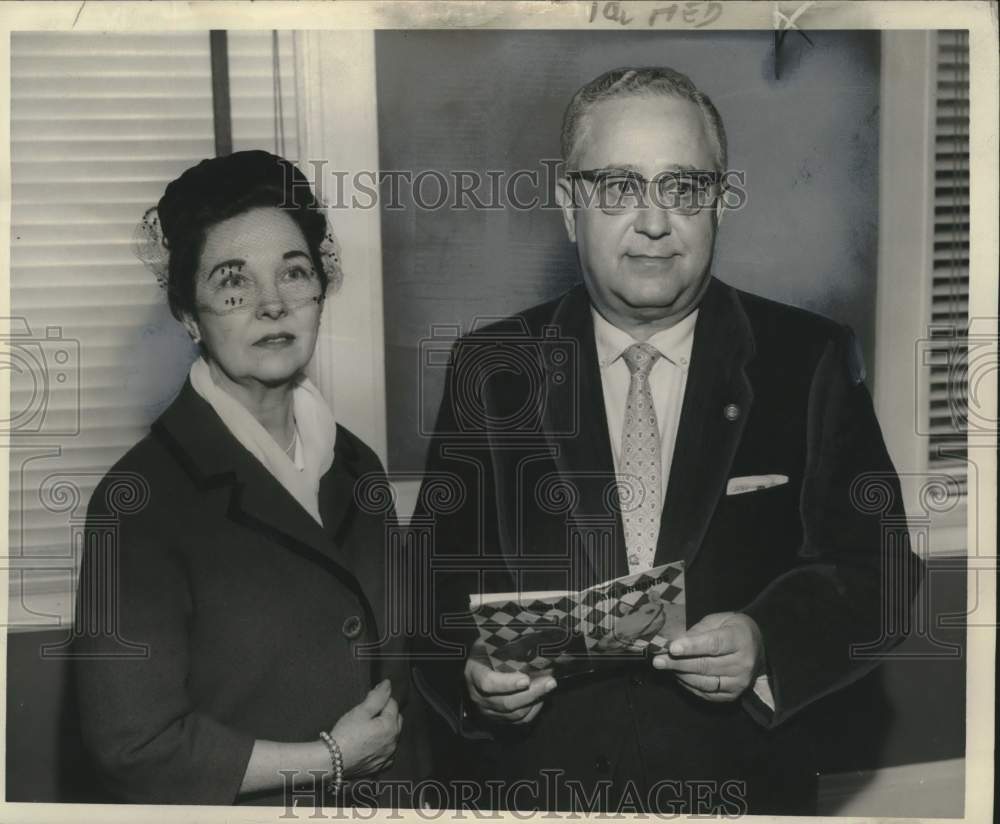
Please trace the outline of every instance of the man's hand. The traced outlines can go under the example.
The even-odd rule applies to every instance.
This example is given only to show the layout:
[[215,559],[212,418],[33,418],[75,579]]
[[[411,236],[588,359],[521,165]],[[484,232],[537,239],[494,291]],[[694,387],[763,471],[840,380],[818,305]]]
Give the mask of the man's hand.
[[764,651],[761,631],[753,619],[741,613],[728,612],[709,614],[670,644],[669,653],[655,656],[651,662],[655,668],[675,671],[681,684],[695,695],[714,702],[730,702],[736,700],[764,670]]
[[548,675],[532,679],[521,673],[500,673],[493,670],[486,664],[470,657],[466,663],[464,674],[470,697],[485,717],[505,723],[524,724],[530,723],[541,710],[543,703],[542,698],[556,686],[556,680]]

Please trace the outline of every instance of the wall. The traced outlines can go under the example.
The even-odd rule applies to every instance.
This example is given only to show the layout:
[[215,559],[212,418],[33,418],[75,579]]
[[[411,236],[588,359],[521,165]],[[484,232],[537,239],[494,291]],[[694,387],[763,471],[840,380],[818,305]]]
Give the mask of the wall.
[[[548,31],[380,31],[376,36],[381,170],[403,170],[534,170],[544,177],[540,159],[557,159],[563,109],[576,88],[606,69],[624,65],[666,64],[685,72],[713,99],[724,119],[730,142],[730,167],[747,172],[748,206],[725,217],[716,256],[715,272],[730,284],[823,313],[856,328],[871,367],[874,335],[878,180],[879,32],[809,32],[813,46],[794,33],[783,42],[777,79],[770,32],[719,33]],[[574,248],[567,241],[555,210],[389,209],[384,200],[382,219],[390,470],[421,470],[426,443],[416,433],[435,414],[441,391],[441,372],[421,369],[419,343],[435,324],[470,324],[477,315],[504,315],[558,295],[578,280]],[[417,383],[419,374],[426,380],[422,407]],[[522,180],[518,196],[527,200],[532,191]],[[434,185],[426,182],[425,201],[435,198]]]

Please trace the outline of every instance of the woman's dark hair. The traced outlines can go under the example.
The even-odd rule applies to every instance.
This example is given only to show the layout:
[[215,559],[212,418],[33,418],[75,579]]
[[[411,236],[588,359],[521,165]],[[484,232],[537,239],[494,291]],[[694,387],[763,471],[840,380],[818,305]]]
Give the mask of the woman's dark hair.
[[207,159],[188,169],[168,185],[157,206],[157,212],[169,255],[167,293],[171,313],[180,320],[184,312],[195,314],[195,277],[208,230],[214,225],[255,208],[280,208],[295,222],[305,237],[309,252],[325,293],[331,276],[323,267],[320,246],[327,232],[327,223],[322,208],[304,174],[291,162],[265,151],[240,151],[226,156]]

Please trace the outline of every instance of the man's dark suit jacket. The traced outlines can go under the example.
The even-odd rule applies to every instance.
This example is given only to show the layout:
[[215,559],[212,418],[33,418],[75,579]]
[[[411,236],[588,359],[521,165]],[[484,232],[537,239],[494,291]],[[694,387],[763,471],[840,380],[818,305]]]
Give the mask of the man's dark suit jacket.
[[[484,721],[464,694],[461,658],[417,661],[418,681],[447,722],[446,744],[459,754],[443,771],[480,780],[540,779],[541,770],[563,771],[534,802],[526,789],[500,803],[564,808],[575,802],[565,779],[578,781],[588,797],[601,786],[597,807],[643,804],[661,810],[740,812],[744,797],[753,813],[809,812],[815,800],[815,745],[794,718],[799,710],[870,671],[880,651],[898,641],[922,567],[909,548],[897,479],[874,414],[851,332],[819,316],[733,289],[712,278],[702,303],[654,563],[685,559],[688,625],[710,613],[742,610],[760,625],[776,707],[773,713],[750,692],[734,703],[710,703],[683,690],[672,673],[655,671],[644,661],[561,682],[530,726],[503,726]],[[416,518],[434,520],[436,613],[439,626],[466,607],[469,592],[575,589],[628,573],[623,532],[615,503],[612,460],[588,295],[581,285],[560,298],[464,338],[454,349]],[[728,478],[769,474],[787,475],[787,484],[738,495],[727,495]],[[437,639],[422,650],[442,653],[447,642],[467,647],[476,633],[440,626]],[[446,477],[464,493],[465,505],[441,507],[433,492]],[[699,780],[719,782],[713,792]]]
[[[381,662],[356,656],[357,645],[378,640],[385,610],[385,519],[360,509],[354,492],[359,478],[383,472],[377,456],[346,428],[338,427],[333,464],[320,483],[321,527],[240,443],[187,381],[178,397],[144,437],[107,475],[90,499],[74,651],[83,739],[106,788],[115,799],[136,803],[233,804],[255,739],[309,742],[360,701],[380,678],[388,676],[406,717],[408,705],[408,667],[399,660]],[[418,723],[407,716],[393,774],[413,777]],[[281,791],[240,798],[243,803],[283,804]]]

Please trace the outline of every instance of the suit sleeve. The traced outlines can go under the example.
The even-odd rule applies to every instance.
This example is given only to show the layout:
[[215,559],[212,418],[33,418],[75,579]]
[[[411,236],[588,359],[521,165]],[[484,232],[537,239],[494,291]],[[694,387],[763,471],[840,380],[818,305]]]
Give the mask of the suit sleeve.
[[[432,548],[425,580],[430,582],[431,633],[414,641],[414,680],[426,700],[454,733],[473,740],[491,736],[476,723],[464,681],[464,665],[477,634],[468,611],[468,595],[481,591],[501,591],[513,585],[482,576],[475,567],[477,558],[500,557],[492,464],[487,436],[482,420],[463,414],[462,383],[455,375],[462,373],[462,340],[453,349],[445,380],[444,392],[428,454],[424,478],[413,518],[429,525]],[[446,504],[442,499],[457,496]]]
[[806,461],[799,506],[804,535],[795,566],[773,581],[744,611],[759,624],[764,640],[769,679],[775,702],[773,714],[755,697],[747,697],[746,706],[759,722],[774,727],[815,700],[858,679],[875,667],[883,654],[901,641],[909,624],[913,598],[922,579],[923,563],[911,552],[899,481],[886,449],[849,329],[826,345],[815,370],[809,391]]
[[83,741],[109,791],[121,800],[134,803],[230,804],[236,799],[254,742],[254,736],[231,728],[195,709],[186,689],[189,655],[188,622],[192,609],[189,584],[177,556],[171,552],[169,520],[144,511],[120,518],[109,536],[102,507],[106,486],[102,484],[95,492],[89,512],[77,604],[74,654]]

